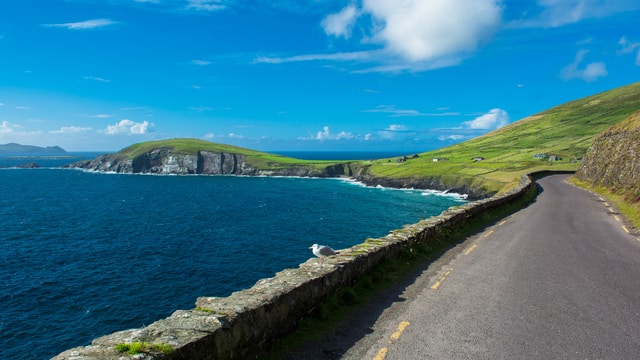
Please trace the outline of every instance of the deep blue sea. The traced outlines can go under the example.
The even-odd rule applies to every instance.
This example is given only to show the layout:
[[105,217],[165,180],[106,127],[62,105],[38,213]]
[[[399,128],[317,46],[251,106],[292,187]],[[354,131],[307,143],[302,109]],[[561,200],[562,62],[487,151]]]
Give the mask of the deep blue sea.
[[[74,154],[64,158],[0,158],[0,330],[0,348],[4,359],[47,359],[69,348],[89,344],[94,338],[120,330],[141,327],[168,316],[177,309],[192,309],[198,296],[226,296],[286,268],[295,268],[312,256],[309,247],[314,243],[327,244],[339,250],[360,243],[369,237],[382,237],[392,230],[436,214],[449,207],[464,202],[457,196],[432,192],[370,188],[339,179],[278,178],[218,176],[162,176],[106,174],[54,168],[95,154]],[[44,167],[36,169],[7,168],[32,161]]]

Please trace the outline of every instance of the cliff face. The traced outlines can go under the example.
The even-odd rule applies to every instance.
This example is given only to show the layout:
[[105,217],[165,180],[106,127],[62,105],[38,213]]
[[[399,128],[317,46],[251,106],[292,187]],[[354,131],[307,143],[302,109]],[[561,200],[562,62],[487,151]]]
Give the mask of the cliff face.
[[624,194],[631,201],[637,203],[640,199],[640,110],[620,123],[598,136],[584,158],[576,174],[577,179],[596,185],[608,187],[612,191]]
[[251,166],[247,161],[246,156],[241,154],[221,152],[199,151],[195,154],[174,154],[171,148],[157,148],[131,159],[126,159],[116,154],[106,154],[92,160],[77,162],[67,167],[86,169],[91,171],[125,173],[176,175],[201,174],[206,175],[238,175],[261,176],[290,176],[313,177],[330,177],[350,175],[350,168],[346,166],[329,166],[324,169],[302,166],[295,166],[286,168],[260,169]]

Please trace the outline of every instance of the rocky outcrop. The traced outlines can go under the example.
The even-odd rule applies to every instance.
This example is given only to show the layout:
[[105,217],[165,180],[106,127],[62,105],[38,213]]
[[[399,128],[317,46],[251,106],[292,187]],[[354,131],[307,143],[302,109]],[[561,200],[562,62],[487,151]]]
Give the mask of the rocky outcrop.
[[262,169],[252,166],[245,155],[234,153],[202,151],[198,151],[194,154],[173,153],[172,148],[158,148],[130,159],[117,154],[106,154],[92,160],[78,162],[68,165],[67,167],[84,169],[92,171],[138,174],[161,174],[186,175],[190,174],[215,175],[280,176],[323,177],[344,176],[344,168],[336,166],[329,166],[325,169],[319,169],[308,166],[277,167]]
[[456,185],[447,185],[443,183],[438,179],[432,177],[418,178],[392,178],[376,177],[368,175],[360,175],[354,177],[359,181],[369,186],[379,186],[393,188],[401,188],[426,189],[451,192],[461,194],[467,194],[469,200],[474,200],[486,198],[493,196],[495,194],[479,189],[472,189],[468,184]]
[[597,137],[585,156],[576,174],[577,178],[597,186],[607,187],[610,191],[624,194],[629,201],[636,203],[640,202],[640,110]]

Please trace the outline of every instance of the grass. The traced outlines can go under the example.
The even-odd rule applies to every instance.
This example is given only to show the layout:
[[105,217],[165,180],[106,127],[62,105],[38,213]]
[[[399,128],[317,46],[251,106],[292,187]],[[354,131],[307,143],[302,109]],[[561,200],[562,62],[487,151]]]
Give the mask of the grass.
[[[524,198],[510,205],[485,212],[461,225],[449,228],[440,232],[428,243],[419,244],[412,248],[406,249],[397,258],[387,259],[357,281],[350,287],[341,289],[317,306],[315,311],[311,317],[301,321],[296,330],[288,336],[280,340],[274,345],[269,353],[263,356],[261,360],[274,360],[283,358],[286,354],[301,348],[313,341],[318,341],[325,335],[330,333],[347,320],[349,314],[362,307],[372,300],[374,296],[383,292],[431,262],[439,255],[467,238],[471,235],[524,207],[534,199],[538,192],[534,187]],[[367,239],[365,243],[374,244],[380,240],[374,239]]]
[[166,355],[170,355],[174,353],[175,349],[171,345],[162,343],[158,343],[149,345],[147,342],[133,342],[131,343],[121,343],[116,345],[115,348],[116,351],[122,353],[127,353],[131,355],[154,352],[161,353]]
[[147,142],[134,144],[123,149],[117,153],[118,157],[126,159],[133,159],[144,154],[160,148],[171,148],[173,153],[180,154],[194,154],[200,151],[221,152],[245,155],[249,164],[259,169],[274,169],[289,168],[297,166],[302,166],[320,168],[324,168],[328,166],[337,164],[336,161],[310,160],[304,160],[273,154],[258,151],[230,145],[215,143],[197,139],[182,138]]

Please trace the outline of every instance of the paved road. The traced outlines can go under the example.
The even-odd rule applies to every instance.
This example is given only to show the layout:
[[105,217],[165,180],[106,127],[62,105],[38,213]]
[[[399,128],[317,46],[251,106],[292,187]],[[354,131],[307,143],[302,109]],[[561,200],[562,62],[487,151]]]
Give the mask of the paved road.
[[398,288],[396,293],[381,297],[376,305],[366,309],[342,328],[304,353],[305,359],[515,359],[640,359],[640,242],[637,237],[626,232],[620,220],[605,201],[586,191],[565,183],[566,176],[551,176],[538,181],[543,190],[536,201],[526,208],[473,236]]

